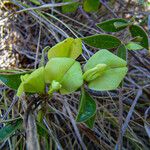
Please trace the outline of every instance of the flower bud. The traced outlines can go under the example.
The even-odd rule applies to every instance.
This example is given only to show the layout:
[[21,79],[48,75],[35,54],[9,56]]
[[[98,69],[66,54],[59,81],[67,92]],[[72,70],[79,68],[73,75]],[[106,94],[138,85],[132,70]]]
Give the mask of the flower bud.
[[106,71],[107,67],[107,65],[105,64],[97,64],[94,68],[87,70],[83,75],[83,79],[88,82],[95,79],[100,76]]
[[59,90],[60,88],[61,90],[62,85],[58,82],[54,80],[53,80],[50,86],[50,89],[48,93],[51,94],[54,92]]

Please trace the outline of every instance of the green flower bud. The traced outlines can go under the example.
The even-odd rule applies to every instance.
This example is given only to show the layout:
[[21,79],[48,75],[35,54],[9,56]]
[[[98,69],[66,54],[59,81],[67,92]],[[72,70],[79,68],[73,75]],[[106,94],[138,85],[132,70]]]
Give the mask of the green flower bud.
[[56,91],[57,91],[62,88],[62,85],[58,82],[54,80],[53,80],[50,86],[50,89],[48,93],[51,94]]
[[83,75],[83,79],[88,82],[93,80],[100,76],[106,71],[107,67],[107,65],[105,64],[97,64],[94,68],[87,70]]

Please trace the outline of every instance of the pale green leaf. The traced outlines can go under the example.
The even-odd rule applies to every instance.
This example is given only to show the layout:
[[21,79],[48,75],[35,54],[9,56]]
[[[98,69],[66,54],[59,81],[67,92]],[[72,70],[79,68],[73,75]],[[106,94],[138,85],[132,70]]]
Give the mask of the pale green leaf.
[[103,34],[97,34],[99,35],[95,35],[82,38],[83,41],[90,46],[97,48],[106,49],[104,48],[109,49],[110,49],[118,47],[121,43],[121,41],[117,38],[111,35]]
[[22,92],[37,93],[44,93],[45,91],[44,73],[44,67],[41,67],[37,69],[30,74],[27,74],[23,76],[21,76],[21,79],[22,81],[19,87],[17,92],[17,96],[21,96]]
[[91,89],[99,91],[112,90],[116,89],[119,85],[125,76],[127,72],[126,61],[125,61],[107,50],[100,50],[91,57],[87,62],[84,67],[84,70],[85,72],[89,70],[90,69],[94,68],[96,65],[101,64],[105,64],[107,65],[107,69],[98,77],[89,82],[88,83],[88,87]]
[[79,88],[80,88],[80,87],[83,83],[82,72],[80,64],[81,63],[75,62],[71,67],[66,73],[62,79],[61,82],[63,88],[60,89],[60,93],[64,94],[69,93],[71,93],[75,91]]
[[112,53],[105,49],[101,49],[103,50],[100,50],[93,55],[87,62],[84,67],[84,71],[86,71],[93,68],[98,64],[105,64],[112,68],[125,67],[127,65],[126,61],[125,61]]
[[81,39],[77,38],[78,39],[68,38],[63,41],[57,44],[48,51],[48,59],[50,59],[56,57],[66,57],[76,59],[82,52],[82,44]]
[[125,76],[127,72],[127,67],[120,67],[122,68],[117,68],[109,69],[106,71],[105,71],[103,75],[88,83],[89,88],[97,91],[115,90],[119,85]]
[[67,58],[53,58],[49,60],[46,65],[45,68],[44,75],[45,73],[45,82],[48,83],[52,83],[53,80],[57,81],[61,81],[61,79],[62,79],[64,75],[69,69],[74,64],[75,60]]
[[126,48],[129,50],[140,50],[144,48],[140,45],[134,42],[128,42],[130,43],[126,44]]
[[60,83],[61,84],[61,88],[59,90],[61,94],[67,94],[71,93],[75,91],[83,84],[82,73],[81,67],[80,64],[73,59],[71,58],[53,58],[51,59],[50,59],[45,67],[45,82],[48,83],[52,84],[52,81],[56,80],[55,81]]

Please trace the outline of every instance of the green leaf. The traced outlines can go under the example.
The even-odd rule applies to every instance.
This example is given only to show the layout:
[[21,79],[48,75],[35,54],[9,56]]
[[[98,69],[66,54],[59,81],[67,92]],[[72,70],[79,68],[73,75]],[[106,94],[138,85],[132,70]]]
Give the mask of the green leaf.
[[83,3],[83,9],[87,12],[92,12],[97,11],[100,5],[100,4],[99,0],[93,0],[95,1],[91,0],[84,0]]
[[95,122],[96,116],[96,114],[90,118],[86,121],[84,122],[87,126],[88,127],[91,129],[93,128]]
[[133,25],[129,27],[129,29],[131,33],[132,37],[135,37],[133,38],[138,37],[142,37],[142,39],[140,43],[140,45],[148,50],[149,50],[148,37],[147,33],[145,32],[143,28],[137,25]]
[[72,2],[74,3],[62,6],[62,12],[64,13],[75,12],[79,5],[79,2],[75,2],[72,0],[63,0],[63,2]]
[[[45,67],[45,82],[48,83],[52,84],[53,81],[57,81],[55,82],[60,88],[59,90],[61,94],[68,94],[73,92],[77,90],[83,83],[82,72],[81,68],[80,63],[71,58],[53,58],[51,59],[50,59]],[[60,83],[60,85],[57,84]]]
[[68,38],[63,41],[57,44],[48,51],[48,59],[50,59],[56,57],[69,57],[75,59],[82,53],[82,44],[81,39],[77,38],[78,39]]
[[80,103],[77,118],[76,116],[76,121],[79,122],[85,122],[88,127],[92,128],[94,124],[96,112],[96,104],[92,97],[85,91],[84,90],[83,88],[82,91]]
[[13,134],[16,130],[20,129],[20,127],[21,127],[23,122],[21,118],[20,120],[18,120],[15,122],[7,125],[0,129],[0,142],[1,142],[12,136]]
[[126,65],[127,65],[126,61],[125,61],[107,50],[103,49],[94,54],[87,62],[84,67],[84,70],[85,72],[93,68],[99,64],[105,64],[107,65],[107,69],[101,73],[99,77],[97,77],[94,79],[88,82],[88,87],[91,89],[98,91],[113,90],[117,88],[125,76],[127,72],[127,68]]
[[125,20],[121,18],[119,18],[115,19],[117,18],[109,20],[108,20],[97,24],[96,26],[107,32],[116,32],[120,31],[124,29],[128,26],[128,22]]
[[42,4],[37,0],[28,0],[31,2],[36,5],[40,6]]
[[127,52],[126,48],[124,44],[122,44],[118,47],[117,52],[117,56],[118,56],[126,61],[127,59]]
[[140,50],[144,48],[140,45],[134,42],[128,42],[130,43],[126,44],[126,48],[129,50]]
[[2,83],[3,83],[9,87],[15,90],[17,90],[21,82],[20,76],[26,74],[24,73],[12,73],[14,74],[10,73],[2,73],[1,71],[0,76],[0,81],[2,81]]
[[44,93],[45,91],[44,73],[44,67],[41,67],[37,69],[30,74],[26,74],[23,76],[21,76],[21,81],[22,81],[19,87],[17,92],[17,96],[19,96],[20,97],[23,92],[36,93]]
[[121,41],[117,38],[113,36],[105,34],[97,34],[99,35],[90,36],[82,38],[83,41],[90,46],[92,46],[96,48],[100,48],[104,49],[102,48],[110,49],[118,47],[121,43]]

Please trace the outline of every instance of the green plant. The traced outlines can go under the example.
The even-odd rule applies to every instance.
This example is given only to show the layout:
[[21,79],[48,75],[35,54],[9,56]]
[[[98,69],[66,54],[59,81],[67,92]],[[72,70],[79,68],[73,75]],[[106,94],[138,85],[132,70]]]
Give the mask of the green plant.
[[[66,3],[66,5],[62,6],[62,9],[61,9],[63,13],[66,13],[75,12],[79,6],[82,6],[84,10],[84,11],[89,12],[94,12],[98,10],[101,5],[100,1],[98,0],[93,0],[95,1],[91,0],[83,0],[79,2],[78,0],[74,1],[76,0],[62,0],[62,3]],[[42,5],[40,4],[42,3],[38,0],[30,0],[32,3],[38,6]]]
[[73,0],[63,0],[63,2],[71,2],[74,4],[70,4],[63,6],[62,7],[62,12],[65,13],[77,11],[75,10],[77,9],[79,5],[83,5],[82,6],[84,10],[84,11],[89,12],[93,12],[97,11],[100,6],[101,2],[100,4],[99,0],[93,0],[95,1],[91,0],[84,0],[80,2],[76,1],[78,2],[74,2]]
[[[134,23],[134,18],[132,18],[132,19],[128,21],[124,19],[120,18],[116,18],[118,19],[113,19],[102,22],[97,24],[97,28],[98,27],[107,32],[117,32],[123,30],[127,28],[128,29],[130,34],[131,34],[132,40],[127,43],[125,43],[125,47],[130,50],[137,50],[145,48],[145,49],[149,50],[148,37],[147,33],[145,32],[143,28],[138,25]],[[88,40],[86,37],[85,40]],[[115,43],[117,44],[117,40]],[[123,42],[122,40],[122,42],[120,41],[122,44]]]
[[[99,91],[108,90],[113,90],[117,88],[124,77],[127,71],[126,62],[122,59],[113,54],[107,50],[103,49],[94,54],[87,62],[84,67],[84,73],[83,75],[80,63],[75,60],[82,52],[81,44],[81,40],[77,39],[67,38],[67,39],[51,48],[48,53],[49,60],[45,67],[41,67],[35,70],[30,74],[20,75],[21,81],[17,91],[17,96],[21,96],[23,92],[28,93],[35,93],[42,94],[47,93],[51,95],[55,92],[59,92],[62,94],[69,94],[77,90],[83,86],[83,82],[88,84],[88,88]],[[78,116],[82,115],[86,116],[86,112],[80,110],[80,109],[85,110],[81,107],[88,107],[83,105],[89,105],[90,109],[94,109],[90,115],[88,115],[87,120],[91,118],[96,111],[96,107],[93,108],[93,105],[90,104],[92,100],[94,104],[96,102],[91,98],[87,98],[91,100],[85,103],[86,99],[84,96],[89,97],[89,95],[85,93],[83,88],[82,93],[83,97],[81,100],[81,105],[79,111],[80,112]],[[45,89],[47,83],[50,89],[47,92]],[[81,122],[82,119],[78,119],[76,120]],[[84,118],[82,122],[86,122]],[[7,84],[3,79],[2,81]],[[94,122],[94,119],[91,120]],[[91,125],[88,127],[92,127]],[[117,72],[117,77],[116,75]]]
[[[132,38],[129,42],[125,43],[116,37],[108,34],[102,34],[85,37],[81,39],[79,38],[75,39],[71,38],[68,38],[49,49],[48,54],[48,61],[45,66],[40,64],[39,68],[33,71],[25,73],[7,73],[7,74],[3,71],[0,75],[0,80],[5,84],[11,88],[15,90],[17,89],[17,96],[21,97],[22,93],[30,94],[34,94],[37,93],[41,95],[49,94],[51,98],[54,92],[58,92],[61,94],[69,94],[81,89],[81,97],[78,114],[76,118],[76,122],[85,123],[89,128],[93,127],[96,116],[96,104],[94,100],[85,89],[84,85],[88,85],[88,88],[92,90],[100,91],[115,90],[120,84],[125,76],[127,72],[127,50],[137,50],[145,48],[149,50],[148,40],[148,36],[142,28],[130,21],[127,21],[123,19],[113,19],[97,24],[97,26],[106,31],[111,32],[117,32],[128,28],[131,34]],[[82,41],[90,46],[101,49],[98,51],[87,61],[82,70],[80,63],[76,60],[82,53]],[[118,51],[117,52],[118,57],[106,49],[114,49],[115,47]],[[42,56],[41,62],[43,62],[43,58]]]

